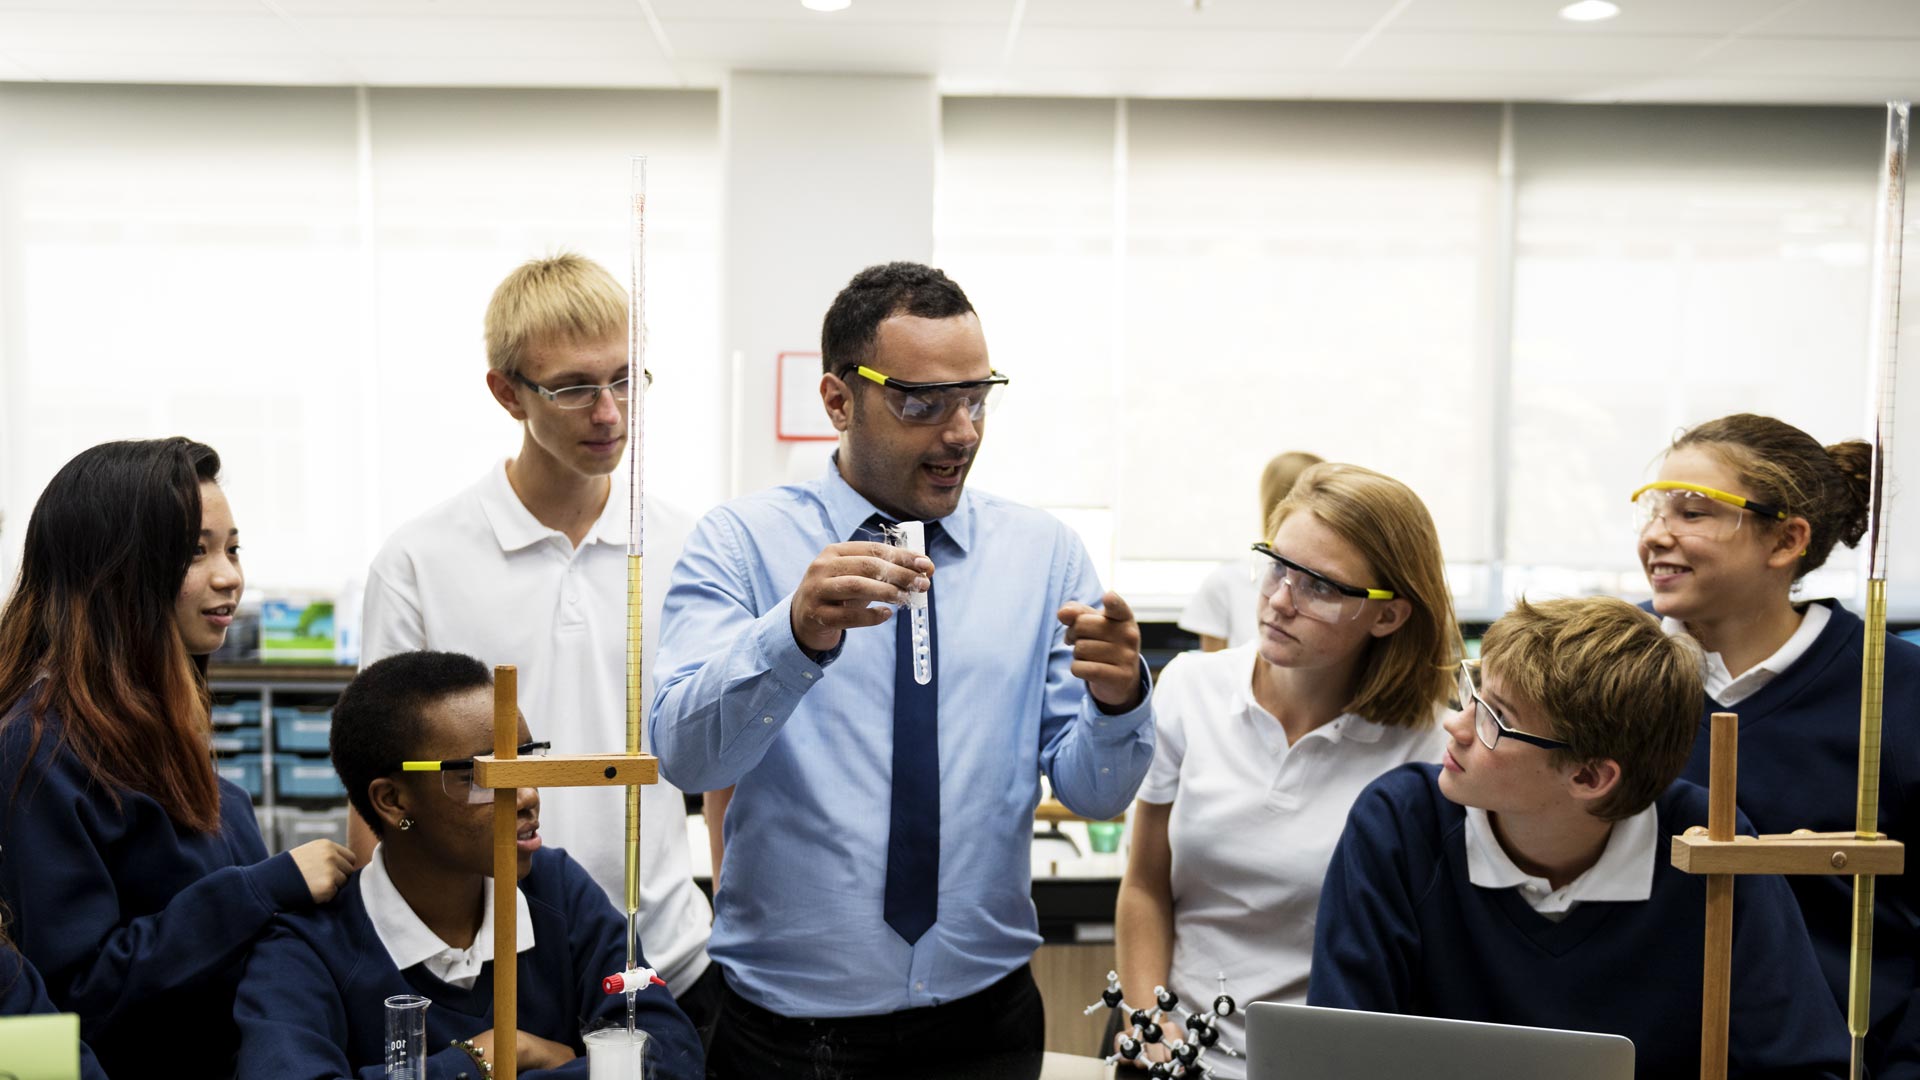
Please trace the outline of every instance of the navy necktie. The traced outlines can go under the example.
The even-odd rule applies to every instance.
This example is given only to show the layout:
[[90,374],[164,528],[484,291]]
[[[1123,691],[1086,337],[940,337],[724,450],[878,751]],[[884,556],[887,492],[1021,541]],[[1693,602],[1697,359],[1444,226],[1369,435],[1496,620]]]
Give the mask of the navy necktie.
[[[883,913],[886,923],[908,943],[915,944],[936,921],[939,868],[940,824],[938,725],[938,663],[934,593],[930,587],[927,596],[928,645],[932,655],[932,678],[923,686],[914,679],[911,608],[897,609],[890,825]],[[939,523],[927,523],[926,538],[929,551],[941,530]],[[875,532],[890,520],[874,514],[867,526]]]

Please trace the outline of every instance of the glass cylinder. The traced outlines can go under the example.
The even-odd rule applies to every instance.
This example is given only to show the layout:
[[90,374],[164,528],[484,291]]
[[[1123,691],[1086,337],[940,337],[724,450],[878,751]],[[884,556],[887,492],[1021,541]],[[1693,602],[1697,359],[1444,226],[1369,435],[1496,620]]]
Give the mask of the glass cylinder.
[[423,996],[408,994],[385,998],[386,1014],[385,1068],[387,1080],[423,1080],[426,1074],[426,1012],[431,1000]]
[[587,1054],[590,1080],[644,1080],[646,1075],[645,1067],[646,1047],[649,1037],[645,1031],[636,1030],[630,1031],[621,1027],[609,1027],[587,1033],[584,1037]]

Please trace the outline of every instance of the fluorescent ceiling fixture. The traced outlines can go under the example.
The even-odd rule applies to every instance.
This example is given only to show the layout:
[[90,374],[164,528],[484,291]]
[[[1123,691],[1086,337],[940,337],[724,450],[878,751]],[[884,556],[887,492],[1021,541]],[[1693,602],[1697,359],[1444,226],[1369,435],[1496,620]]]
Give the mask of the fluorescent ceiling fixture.
[[1609,0],[1578,0],[1560,9],[1559,13],[1562,18],[1578,22],[1594,22],[1612,18],[1620,14],[1620,7]]
[[802,6],[814,11],[829,12],[844,10],[851,5],[852,0],[801,0]]

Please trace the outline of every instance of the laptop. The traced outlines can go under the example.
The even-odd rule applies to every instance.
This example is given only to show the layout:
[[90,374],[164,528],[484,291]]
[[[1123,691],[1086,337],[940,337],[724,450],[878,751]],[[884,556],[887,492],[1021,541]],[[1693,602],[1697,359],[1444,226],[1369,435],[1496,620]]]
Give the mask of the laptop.
[[1633,1080],[1635,1051],[1631,1041],[1621,1036],[1262,1002],[1247,1007],[1247,1080],[1362,1080],[1415,1077],[1425,1080],[1533,1080]]

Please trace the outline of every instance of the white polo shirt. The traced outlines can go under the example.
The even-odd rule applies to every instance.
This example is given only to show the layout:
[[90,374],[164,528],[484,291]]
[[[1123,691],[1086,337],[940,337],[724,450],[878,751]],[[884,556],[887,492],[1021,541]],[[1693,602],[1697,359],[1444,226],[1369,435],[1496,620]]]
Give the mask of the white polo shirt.
[[[1737,677],[1732,676],[1720,652],[1704,652],[1702,659],[1702,675],[1706,694],[1722,706],[1731,708],[1756,692],[1780,674],[1784,673],[1810,649],[1828,623],[1830,612],[1824,604],[1810,603],[1804,608],[1798,628],[1776,652]],[[1687,634],[1685,623],[1671,617],[1662,617],[1662,628],[1670,637]]]
[[[487,663],[517,666],[520,704],[535,738],[553,742],[554,753],[618,753],[626,740],[627,497],[625,481],[616,474],[606,507],[577,550],[563,533],[541,524],[512,491],[503,462],[493,466],[473,487],[406,524],[391,536],[371,565],[365,593],[363,665],[398,652],[421,648],[466,653]],[[642,886],[640,932],[644,954],[677,996],[687,991],[706,969],[711,910],[691,878],[683,794],[664,781],[642,789]],[[592,787],[542,790],[541,837],[571,854],[624,910],[624,788]],[[684,515],[649,499],[644,570],[644,700],[651,701],[653,645],[671,570],[690,526]]]
[[[402,971],[422,963],[433,976],[451,985],[470,990],[484,967],[494,956],[495,893],[490,881],[483,890],[483,917],[471,945],[464,950],[448,945],[423,922],[394,885],[384,863],[384,845],[377,845],[367,866],[360,872],[360,891],[368,919],[396,967]],[[535,947],[535,933],[526,896],[516,887],[516,950],[523,953]]]
[[1597,901],[1626,902],[1649,900],[1660,848],[1657,807],[1651,804],[1633,816],[1615,823],[1599,861],[1556,891],[1548,880],[1528,873],[1516,865],[1499,842],[1487,810],[1467,806],[1464,842],[1470,883],[1488,889],[1515,888],[1532,909],[1551,921],[1560,922],[1580,903]]
[[[1166,666],[1154,691],[1158,739],[1154,763],[1137,797],[1146,803],[1172,803],[1169,819],[1174,941],[1170,986],[1189,1008],[1212,1002],[1224,971],[1227,991],[1238,1001],[1305,1002],[1321,883],[1353,802],[1372,780],[1402,763],[1438,761],[1445,738],[1439,728],[1391,729],[1349,713],[1304,735],[1290,748],[1279,722],[1254,700],[1252,690],[1257,644],[1207,654],[1186,652]],[[1244,1061],[1209,1055],[1208,1066],[1228,1080],[1244,1076]],[[1241,1013],[1223,1022],[1223,1035],[1235,1046],[1246,1046]]]

